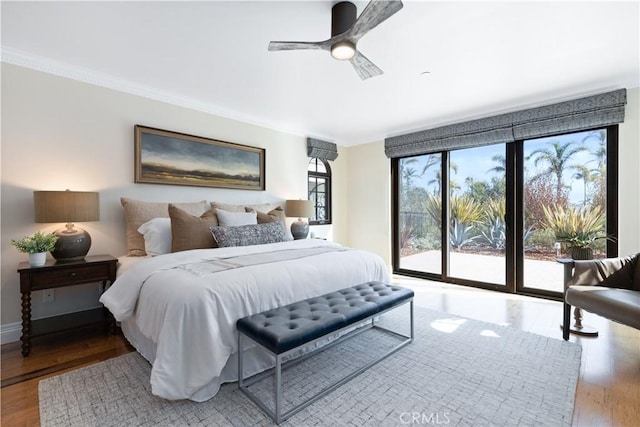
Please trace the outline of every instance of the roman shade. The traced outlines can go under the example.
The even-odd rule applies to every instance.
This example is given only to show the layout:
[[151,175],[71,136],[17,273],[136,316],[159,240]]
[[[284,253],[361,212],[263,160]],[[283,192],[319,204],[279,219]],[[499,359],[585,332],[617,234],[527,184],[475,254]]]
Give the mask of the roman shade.
[[337,147],[335,143],[332,143],[312,138],[307,138],[307,149],[308,157],[313,158],[317,158],[323,160],[327,160],[334,161],[338,156]]
[[396,158],[478,146],[510,142],[518,140],[537,138],[557,134],[591,129],[620,123],[624,121],[626,98],[626,88],[563,102],[440,127],[398,136],[385,139],[385,152],[388,158]]

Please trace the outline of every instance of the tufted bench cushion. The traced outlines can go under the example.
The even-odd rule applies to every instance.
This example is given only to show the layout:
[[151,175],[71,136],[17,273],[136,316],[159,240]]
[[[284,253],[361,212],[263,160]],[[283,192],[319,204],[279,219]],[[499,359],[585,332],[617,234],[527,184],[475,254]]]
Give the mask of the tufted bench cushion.
[[243,318],[237,321],[237,327],[239,331],[275,354],[280,354],[391,308],[401,302],[414,297],[413,290],[377,282],[370,282],[312,298]]

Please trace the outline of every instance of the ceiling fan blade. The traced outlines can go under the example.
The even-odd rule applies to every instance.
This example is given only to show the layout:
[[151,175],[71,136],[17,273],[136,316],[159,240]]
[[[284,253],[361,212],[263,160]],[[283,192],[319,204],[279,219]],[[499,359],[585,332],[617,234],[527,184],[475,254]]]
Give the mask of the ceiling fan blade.
[[362,54],[358,51],[356,51],[355,55],[350,61],[353,66],[360,77],[363,80],[383,74],[383,71]]
[[347,35],[348,39],[355,43],[369,31],[377,26],[399,11],[403,6],[402,0],[393,0],[389,1],[383,0],[371,0],[357,19],[353,26],[344,34]]
[[269,51],[294,50],[327,50],[329,46],[326,41],[318,42],[302,42],[280,41],[270,41],[268,48]]

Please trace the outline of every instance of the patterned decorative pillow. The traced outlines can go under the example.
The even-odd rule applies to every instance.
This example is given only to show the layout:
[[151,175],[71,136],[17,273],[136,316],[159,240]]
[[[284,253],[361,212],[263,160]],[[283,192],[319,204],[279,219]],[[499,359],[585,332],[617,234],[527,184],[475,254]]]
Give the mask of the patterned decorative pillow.
[[290,232],[287,227],[285,214],[282,208],[278,207],[272,210],[267,213],[256,211],[251,207],[245,207],[246,212],[256,212],[257,216],[257,223],[260,224],[274,222],[280,222],[284,230],[288,240],[294,240]]
[[230,247],[256,245],[281,242],[288,240],[285,231],[279,222],[272,222],[262,224],[235,226],[218,226],[210,227],[211,233],[219,247]]

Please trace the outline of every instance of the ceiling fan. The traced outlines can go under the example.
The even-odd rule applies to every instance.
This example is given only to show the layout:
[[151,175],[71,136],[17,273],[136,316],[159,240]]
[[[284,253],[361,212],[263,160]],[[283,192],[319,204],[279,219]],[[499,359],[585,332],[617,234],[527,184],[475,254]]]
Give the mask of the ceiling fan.
[[293,50],[329,50],[333,58],[341,60],[349,60],[362,80],[380,75],[384,72],[356,49],[357,43],[361,37],[400,10],[404,6],[401,0],[371,0],[356,20],[357,8],[353,3],[347,1],[339,2],[332,7],[332,19],[331,38],[325,41],[311,42],[271,41],[268,47],[268,51]]

